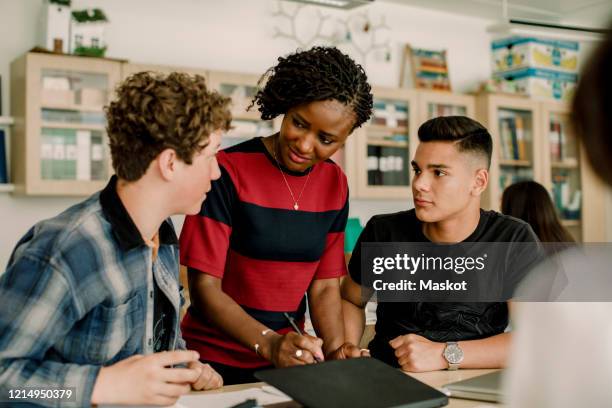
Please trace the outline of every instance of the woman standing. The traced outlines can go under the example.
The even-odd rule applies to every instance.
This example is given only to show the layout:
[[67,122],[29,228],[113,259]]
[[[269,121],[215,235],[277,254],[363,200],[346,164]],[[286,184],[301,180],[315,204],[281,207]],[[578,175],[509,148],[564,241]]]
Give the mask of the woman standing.
[[[255,138],[220,152],[218,158],[222,175],[215,183],[199,215],[187,217],[181,235],[181,264],[188,266],[190,292],[192,304],[182,324],[183,334],[190,348],[198,351],[203,359],[218,370],[227,385],[254,381],[253,372],[264,367],[306,364],[319,360],[360,356],[359,349],[345,341],[338,279],[346,273],[343,251],[345,226],[348,214],[348,190],[346,178],[341,169],[329,159],[344,143],[353,130],[368,120],[372,109],[372,93],[363,68],[336,48],[316,47],[284,57],[261,78],[268,81],[254,98],[264,121],[284,114],[279,133],[263,138]],[[314,328],[320,338],[297,334],[289,323],[294,319],[303,328],[306,300],[306,292]]]

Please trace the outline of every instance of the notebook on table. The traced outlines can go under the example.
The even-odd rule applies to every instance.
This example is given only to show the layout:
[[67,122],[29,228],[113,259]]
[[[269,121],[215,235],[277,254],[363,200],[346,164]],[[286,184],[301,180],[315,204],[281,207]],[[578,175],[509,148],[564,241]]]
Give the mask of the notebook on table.
[[448,404],[448,397],[439,391],[374,358],[356,358],[358,359],[339,360],[303,366],[259,371],[255,373],[255,377],[279,389],[304,406],[310,408],[429,408],[440,407]]

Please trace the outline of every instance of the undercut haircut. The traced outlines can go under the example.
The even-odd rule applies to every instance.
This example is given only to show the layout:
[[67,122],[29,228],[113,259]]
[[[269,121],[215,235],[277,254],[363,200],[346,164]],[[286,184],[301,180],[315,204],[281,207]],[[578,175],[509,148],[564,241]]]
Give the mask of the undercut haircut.
[[434,141],[453,142],[460,152],[466,152],[478,155],[485,159],[487,164],[487,169],[490,168],[492,152],[492,139],[490,134],[486,128],[478,122],[470,118],[463,116],[444,116],[431,119],[422,124],[418,130],[418,137],[420,142],[430,142]]

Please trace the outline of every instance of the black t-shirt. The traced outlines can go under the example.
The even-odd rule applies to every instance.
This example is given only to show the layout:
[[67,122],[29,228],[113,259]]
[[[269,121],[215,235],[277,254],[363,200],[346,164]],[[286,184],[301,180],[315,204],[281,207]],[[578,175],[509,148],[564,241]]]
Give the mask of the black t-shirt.
[[[388,342],[399,335],[414,333],[436,342],[459,341],[486,338],[503,332],[508,324],[508,313],[507,304],[503,302],[489,303],[425,302],[379,302],[377,309],[376,335],[369,345],[372,356],[394,366],[398,366],[397,359]],[[352,279],[361,284],[361,242],[429,242],[422,231],[422,226],[413,209],[392,214],[374,216],[367,224],[360,236],[349,263],[349,272]],[[529,225],[521,220],[492,211],[481,210],[479,223],[475,231],[463,242],[538,242],[537,238]],[[543,252],[525,261],[525,273],[529,264],[534,264],[542,260]],[[507,277],[513,284],[518,282],[523,276]]]
[[154,343],[153,348],[155,352],[167,351],[170,350],[170,336],[172,332],[173,318],[172,318],[174,310],[172,304],[163,292],[159,286],[156,279],[154,277],[153,282],[154,286],[153,291],[154,315],[154,326],[153,333]]

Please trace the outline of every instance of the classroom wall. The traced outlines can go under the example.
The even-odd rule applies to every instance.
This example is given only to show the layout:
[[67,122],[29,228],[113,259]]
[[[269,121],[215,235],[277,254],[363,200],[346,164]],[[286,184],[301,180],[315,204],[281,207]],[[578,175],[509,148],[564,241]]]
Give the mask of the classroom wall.
[[[101,7],[111,19],[107,29],[108,56],[128,59],[134,62],[186,66],[261,74],[280,56],[296,49],[296,44],[288,39],[273,38],[274,26],[287,30],[288,22],[270,14],[279,7],[276,0],[73,0],[72,9]],[[485,30],[490,21],[387,3],[379,0],[371,6],[348,13],[325,8],[320,9],[324,14],[336,19],[343,19],[367,12],[375,24],[383,15],[390,30],[378,32],[383,36],[388,35],[392,45],[391,62],[386,62],[382,56],[371,55],[363,62],[352,47],[341,47],[364,64],[372,84],[386,86],[398,86],[401,51],[405,43],[427,48],[447,48],[452,85],[457,92],[467,92],[475,89],[478,83],[489,76],[489,37]],[[43,0],[0,0],[0,75],[2,79],[2,96],[3,114],[8,114],[9,92],[8,74],[10,62],[33,47],[38,39],[36,29]],[[16,197],[6,193],[0,193],[0,212],[3,222],[0,231],[0,271],[4,268],[13,246],[24,232],[36,221],[53,216],[81,199]],[[373,214],[397,211],[412,207],[412,203],[401,200],[352,200],[351,205],[351,216],[358,216],[364,224]],[[303,11],[295,26],[302,39],[311,35],[317,18],[312,8]],[[178,229],[182,226],[182,217],[174,217]],[[284,2],[285,10],[291,12],[295,6]],[[612,220],[607,227],[612,238]],[[612,210],[612,197],[608,205]]]

